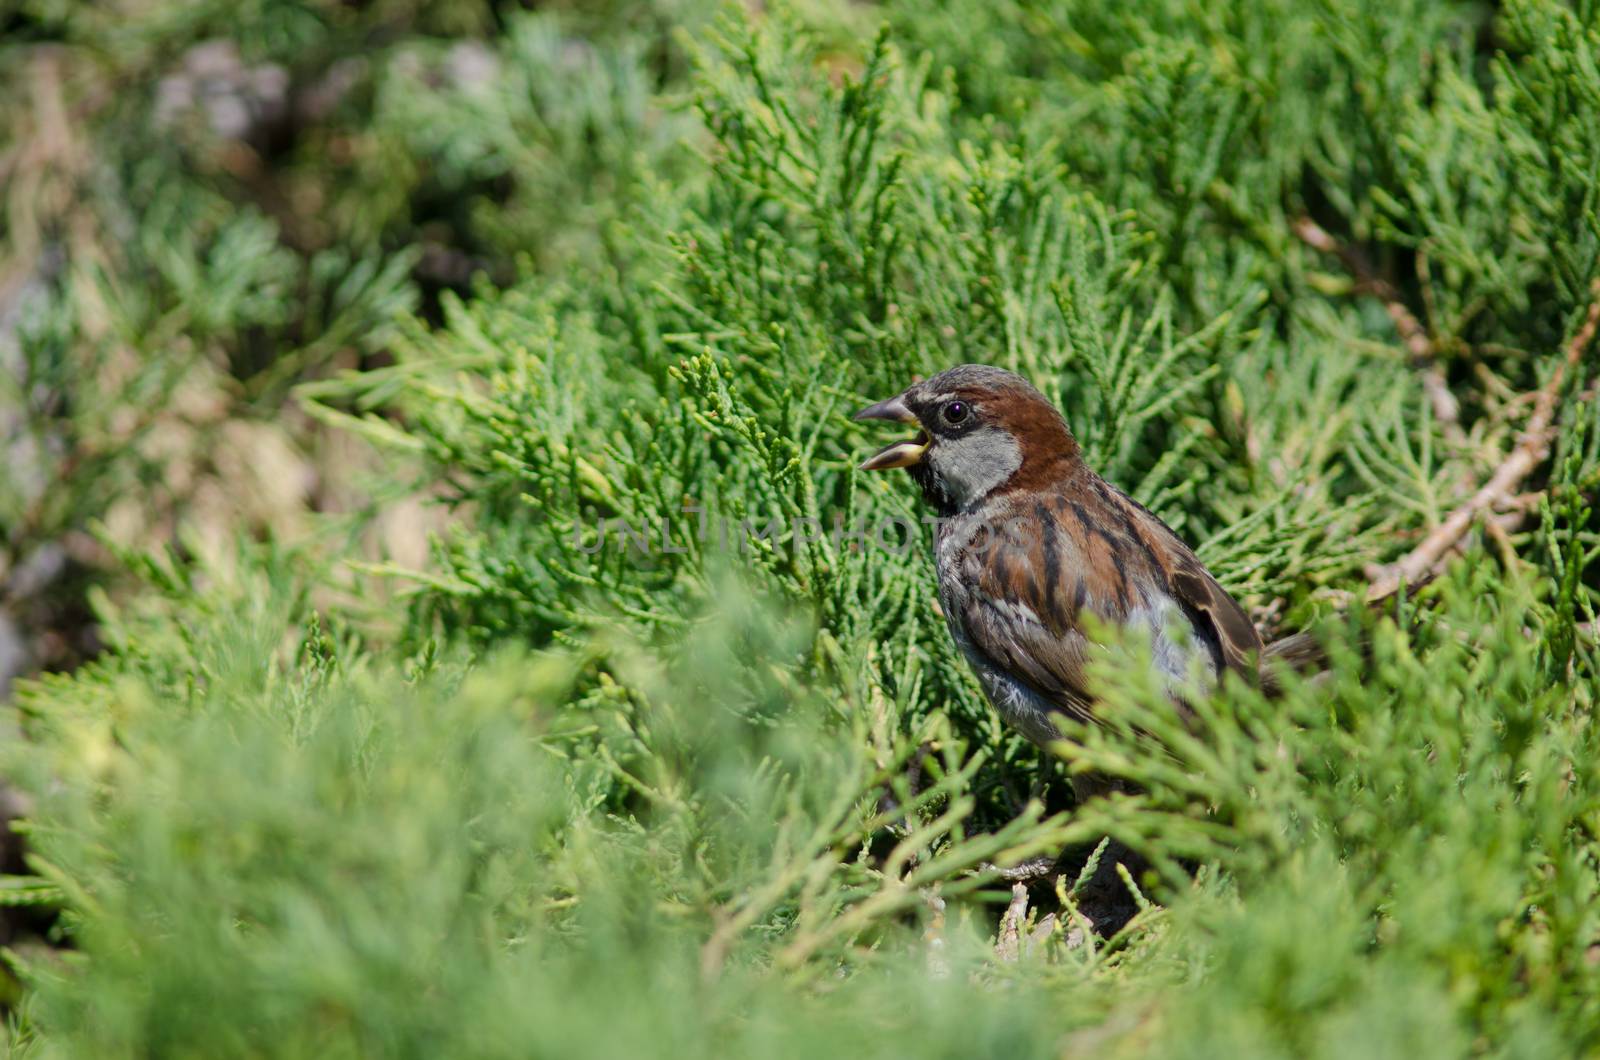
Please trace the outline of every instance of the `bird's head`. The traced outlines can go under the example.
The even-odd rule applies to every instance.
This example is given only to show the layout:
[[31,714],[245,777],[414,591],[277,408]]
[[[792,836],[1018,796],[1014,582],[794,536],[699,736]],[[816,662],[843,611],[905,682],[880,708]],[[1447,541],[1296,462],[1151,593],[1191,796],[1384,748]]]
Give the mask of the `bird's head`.
[[1036,389],[1018,375],[997,367],[971,364],[954,367],[915,384],[898,395],[857,412],[856,420],[878,419],[918,425],[917,437],[889,445],[860,465],[862,470],[906,468],[922,488],[929,502],[944,516],[970,509],[998,491],[1040,485],[1071,470],[1078,460],[1078,447],[1060,413]]

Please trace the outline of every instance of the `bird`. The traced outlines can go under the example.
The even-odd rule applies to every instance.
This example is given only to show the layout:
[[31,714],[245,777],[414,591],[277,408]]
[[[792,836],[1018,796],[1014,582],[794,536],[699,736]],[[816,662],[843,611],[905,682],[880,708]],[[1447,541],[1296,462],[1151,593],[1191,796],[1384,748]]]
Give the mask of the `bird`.
[[[1316,642],[1301,634],[1268,646],[1241,605],[1227,592],[1183,540],[1153,513],[1093,471],[1062,414],[1027,380],[1000,367],[963,363],[859,411],[854,418],[916,425],[916,437],[888,445],[859,465],[863,472],[905,468],[936,514],[934,554],[938,599],[951,636],[971,667],[986,697],[1003,719],[1037,745],[1047,746],[1063,737],[1060,716],[1094,722],[1096,698],[1089,674],[1095,624],[1138,632],[1149,640],[1154,673],[1186,716],[1194,677],[1212,686],[1230,671],[1267,686],[1276,685],[1275,672],[1263,661],[1276,656],[1302,669],[1312,664]],[[1102,777],[1074,777],[1078,799],[1106,790]]]

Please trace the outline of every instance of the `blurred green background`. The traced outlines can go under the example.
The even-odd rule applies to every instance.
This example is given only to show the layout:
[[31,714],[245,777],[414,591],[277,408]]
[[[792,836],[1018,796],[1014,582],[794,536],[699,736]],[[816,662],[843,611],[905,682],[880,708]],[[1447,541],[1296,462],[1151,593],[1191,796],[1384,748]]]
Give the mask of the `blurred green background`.
[[[0,852],[6,1046],[36,1056],[738,1055],[1543,1056],[1600,1050],[1600,763],[1594,730],[1600,432],[1586,327],[1600,274],[1600,4],[1592,0],[1136,0],[420,3],[0,0],[0,812],[12,822]],[[926,531],[909,484],[852,471],[877,436],[847,419],[862,401],[964,360],[1017,369],[1062,407],[1094,466],[1176,528],[1269,633],[1314,627],[1334,657],[1332,676],[1271,703],[1231,685],[1203,707],[1204,739],[1180,730],[1115,649],[1102,676],[1109,723],[1053,757],[1007,733],[985,704],[935,612]],[[1082,938],[1071,878],[1014,891],[995,868],[1109,835],[1147,855],[1139,916],[1113,939]],[[1378,615],[1352,603],[1501,469],[1542,409],[1554,425],[1530,471],[1485,507],[1436,582]],[[895,518],[917,528],[904,552],[803,530]],[[1148,792],[1072,807],[1069,769],[1124,775]],[[673,530],[673,551],[594,543],[600,521]],[[732,546],[693,533],[698,513],[736,529]]]

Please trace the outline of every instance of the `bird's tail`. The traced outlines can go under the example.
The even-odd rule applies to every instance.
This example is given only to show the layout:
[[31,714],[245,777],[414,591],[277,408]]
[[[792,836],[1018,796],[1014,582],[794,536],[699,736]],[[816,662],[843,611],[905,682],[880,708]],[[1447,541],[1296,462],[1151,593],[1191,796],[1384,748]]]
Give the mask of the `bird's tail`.
[[1271,697],[1282,693],[1280,675],[1284,668],[1308,677],[1324,672],[1328,665],[1328,657],[1322,645],[1309,633],[1299,632],[1275,640],[1264,647],[1261,659],[1261,688]]
[[[1283,690],[1281,674],[1290,670],[1310,679],[1328,671],[1330,661],[1324,647],[1308,632],[1297,632],[1280,638],[1266,645],[1261,653],[1260,686],[1270,697],[1280,695]],[[1389,614],[1412,630],[1418,628],[1416,592],[1430,583],[1435,576],[1431,575],[1415,584],[1403,587],[1360,605],[1373,614]],[[1364,636],[1359,646],[1362,655],[1370,666],[1371,643]],[[1411,611],[1410,617],[1402,619],[1401,615],[1408,603]]]

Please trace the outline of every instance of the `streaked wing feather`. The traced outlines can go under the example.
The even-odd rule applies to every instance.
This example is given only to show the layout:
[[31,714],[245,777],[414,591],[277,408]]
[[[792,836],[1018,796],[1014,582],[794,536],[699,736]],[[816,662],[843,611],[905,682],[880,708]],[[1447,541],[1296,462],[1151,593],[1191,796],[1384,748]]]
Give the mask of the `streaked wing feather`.
[[1188,618],[1198,636],[1213,649],[1217,664],[1244,675],[1255,674],[1262,645],[1258,632],[1247,614],[1210,574],[1188,546],[1160,519],[1116,488],[1106,485],[1109,499],[1122,510],[1130,529],[1142,540],[1161,569],[1173,598]]
[[1216,666],[1252,674],[1262,645],[1250,619],[1176,535],[1151,513],[1100,479],[1072,484],[1060,494],[1043,496],[1003,510],[1027,518],[1029,532],[997,539],[985,554],[964,553],[958,584],[976,589],[959,597],[959,621],[968,643],[983,659],[1067,713],[1091,720],[1093,699],[1087,681],[1088,642],[1079,619],[1084,611],[1115,627],[1145,621],[1174,604]]
[[1193,566],[1183,565],[1173,572],[1171,584],[1175,598],[1197,630],[1208,631],[1220,651],[1222,664],[1240,674],[1247,675],[1255,672],[1261,648],[1261,641],[1253,624],[1237,602],[1200,566],[1191,553],[1188,557]]
[[964,612],[964,628],[971,645],[996,666],[1026,684],[1042,697],[1057,705],[1065,712],[1088,720],[1092,701],[1085,682],[1086,645],[1083,636],[1075,631],[1056,631],[1046,628],[1026,608],[997,606],[984,602],[974,602]]

